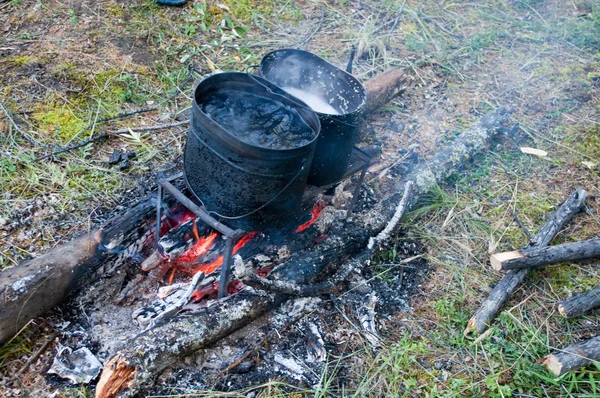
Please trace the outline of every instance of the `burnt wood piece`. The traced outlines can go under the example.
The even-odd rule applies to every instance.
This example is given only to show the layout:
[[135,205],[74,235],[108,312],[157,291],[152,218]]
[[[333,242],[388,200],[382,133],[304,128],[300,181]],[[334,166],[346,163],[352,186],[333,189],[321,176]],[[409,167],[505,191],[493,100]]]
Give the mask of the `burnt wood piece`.
[[592,338],[586,341],[570,345],[564,349],[553,353],[545,357],[541,358],[538,362],[544,364],[551,373],[557,376],[561,376],[566,373],[588,365],[593,362],[600,361],[600,335]]
[[227,297],[197,311],[179,316],[168,323],[144,332],[129,341],[106,362],[96,389],[96,398],[129,397],[135,395],[139,387],[152,380],[158,373],[181,358],[207,346],[234,332],[262,314],[272,305],[277,304],[275,296],[248,287],[237,294]]
[[600,285],[598,287],[576,295],[561,302],[558,307],[559,313],[565,317],[570,318],[579,316],[596,307],[600,306]]
[[600,237],[583,241],[568,243],[541,248],[535,248],[494,254],[489,258],[493,269],[497,271],[504,270],[527,268],[533,268],[569,261],[574,261],[600,257]]
[[405,90],[404,84],[406,80],[403,70],[399,69],[390,69],[366,81],[363,84],[367,94],[367,99],[364,107],[362,113],[369,113],[386,104],[399,95]]
[[487,113],[471,128],[460,134],[453,143],[423,164],[417,167],[394,188],[393,193],[385,198],[373,208],[353,215],[351,219],[335,224],[325,241],[307,250],[294,253],[286,263],[272,273],[272,279],[290,280],[299,283],[309,283],[329,266],[336,266],[365,248],[370,238],[376,236],[389,224],[404,193],[407,182],[413,181],[412,194],[407,207],[409,211],[434,187],[444,182],[447,178],[461,170],[470,159],[484,149],[495,135],[504,128],[509,120],[508,112],[502,107]]
[[2,295],[2,303],[0,307],[0,342],[4,341],[19,331],[26,323],[58,305],[72,292],[93,281],[101,275],[106,275],[130,256],[137,254],[147,238],[148,220],[155,212],[156,198],[152,196],[141,201],[123,214],[113,218],[102,226],[87,233],[39,257],[27,261],[17,266],[0,272],[0,291]]
[[[518,270],[511,270],[498,282],[489,295],[469,321],[463,335],[467,336],[473,331],[481,333],[486,329],[491,321],[502,306],[512,295],[516,287],[522,282],[529,272],[529,269],[522,269]],[[540,229],[534,238],[530,247],[544,247],[549,244],[563,227],[566,224],[571,220],[573,216],[581,211],[584,207],[587,196],[586,190],[581,189],[576,189],[556,211],[551,214],[546,222]]]

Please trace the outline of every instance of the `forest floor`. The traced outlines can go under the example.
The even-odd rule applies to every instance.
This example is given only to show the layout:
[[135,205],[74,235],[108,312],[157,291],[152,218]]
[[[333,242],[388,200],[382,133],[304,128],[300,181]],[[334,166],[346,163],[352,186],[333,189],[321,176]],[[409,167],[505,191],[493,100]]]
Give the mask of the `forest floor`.
[[[152,188],[155,174],[180,162],[187,126],[107,138],[51,157],[51,152],[119,128],[170,123],[190,104],[194,81],[217,70],[240,71],[257,64],[265,53],[278,48],[305,48],[344,68],[354,43],[359,49],[353,72],[362,81],[393,66],[407,71],[407,89],[398,99],[366,118],[362,141],[384,141],[381,165],[389,165],[400,157],[399,150],[416,144],[421,159],[427,159],[488,111],[499,106],[509,107],[521,130],[512,138],[500,136],[483,155],[477,156],[462,174],[432,192],[426,204],[406,217],[402,231],[378,258],[373,271],[384,279],[390,264],[399,263],[402,241],[422,241],[431,270],[411,302],[412,310],[397,312],[382,335],[386,342],[376,350],[358,342],[343,355],[327,359],[332,363],[319,388],[294,394],[322,396],[470,396],[519,397],[598,396],[600,392],[600,363],[556,379],[535,361],[549,352],[600,332],[600,311],[567,321],[555,309],[561,299],[600,284],[600,263],[595,261],[561,264],[532,272],[491,325],[491,332],[478,341],[462,335],[467,321],[501,276],[489,268],[489,253],[524,247],[549,215],[575,188],[585,188],[590,196],[587,208],[560,233],[554,244],[584,239],[600,235],[600,4],[594,0],[493,0],[462,2],[425,0],[308,1],[255,0],[191,1],[183,7],[160,7],[152,0],[0,0],[0,270],[49,250],[132,203]],[[0,349],[0,373],[17,369],[44,342],[32,331]],[[110,167],[107,160],[115,149],[135,151],[136,155],[128,168]],[[260,396],[283,396],[295,391],[290,385],[272,383],[257,389]],[[35,374],[3,393],[12,396],[28,396],[27,390],[43,376]],[[91,390],[84,386],[59,392],[65,396],[90,396]],[[104,118],[149,107],[151,111],[109,121]],[[547,151],[547,156],[525,154],[519,149],[525,146]],[[380,180],[367,178],[376,189]],[[344,380],[335,377],[343,367]]]

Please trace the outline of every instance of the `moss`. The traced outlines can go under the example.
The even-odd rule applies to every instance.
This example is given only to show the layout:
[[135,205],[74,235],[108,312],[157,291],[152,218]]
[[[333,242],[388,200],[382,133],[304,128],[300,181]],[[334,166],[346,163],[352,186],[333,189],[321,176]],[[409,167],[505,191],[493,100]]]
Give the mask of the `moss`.
[[75,114],[69,106],[65,105],[61,105],[55,102],[52,102],[47,105],[38,106],[37,111],[32,115],[37,125],[38,131],[42,134],[51,139],[56,139],[60,142],[66,142],[72,138],[88,124]]
[[33,63],[38,62],[38,59],[35,57],[24,55],[17,55],[19,56],[15,56],[8,58],[8,64],[14,66],[22,66]]

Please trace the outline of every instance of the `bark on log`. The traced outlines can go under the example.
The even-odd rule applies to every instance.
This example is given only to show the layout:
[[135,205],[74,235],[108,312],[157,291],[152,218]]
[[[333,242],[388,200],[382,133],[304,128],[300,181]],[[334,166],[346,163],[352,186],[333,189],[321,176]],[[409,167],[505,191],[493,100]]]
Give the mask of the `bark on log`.
[[371,112],[380,107],[386,104],[399,95],[404,91],[405,75],[401,69],[390,69],[363,83],[367,94],[367,100],[362,112],[367,113]]
[[596,307],[600,306],[600,285],[598,287],[576,295],[561,302],[558,307],[559,313],[565,317],[570,318],[579,316]]
[[[519,270],[511,270],[504,276],[494,288],[489,296],[479,308],[469,321],[463,335],[466,336],[472,332],[482,333],[508,298],[512,296],[514,290],[524,279],[528,275],[529,269],[521,269]],[[580,189],[576,189],[557,210],[550,215],[548,220],[540,229],[529,247],[545,247],[550,243],[566,223],[570,221],[572,217],[583,209],[587,196],[586,190]]]
[[371,210],[357,214],[350,219],[336,226],[326,241],[308,250],[292,254],[289,260],[271,275],[276,279],[299,281],[297,283],[308,283],[325,269],[329,265],[337,265],[366,247],[370,238],[377,235],[386,227],[403,195],[406,183],[413,180],[412,194],[408,207],[410,209],[437,185],[441,184],[450,176],[461,170],[470,159],[485,148],[494,136],[506,126],[510,116],[503,107],[486,113],[475,125],[458,136],[450,146],[437,154],[430,160],[419,166],[402,181],[397,184],[392,194],[385,198]]
[[209,345],[234,332],[262,314],[280,298],[248,287],[238,293],[215,302],[211,305],[196,312],[179,316],[168,323],[142,333],[132,340],[127,342],[105,365],[96,389],[96,398],[130,397],[136,394],[138,388],[151,380],[161,371],[181,358]]
[[551,373],[557,376],[561,376],[569,371],[576,370],[591,363],[600,361],[600,335],[583,342],[570,345],[563,350],[557,351],[545,357],[541,358],[538,362],[544,364]]
[[518,251],[507,252],[494,254],[489,258],[493,269],[497,271],[504,270],[527,268],[533,268],[569,261],[574,261],[600,257],[600,237],[588,240],[557,245],[544,248],[526,249]]
[[138,203],[124,214],[114,218],[99,228],[91,231],[39,257],[27,261],[15,267],[0,272],[0,291],[2,295],[2,302],[0,306],[0,342],[9,338],[19,331],[26,323],[58,305],[72,292],[92,281],[99,275],[105,273],[104,265],[118,266],[119,258],[124,259],[130,253],[136,253],[137,245],[142,244],[139,240],[147,230],[146,221],[154,214],[156,203],[155,197],[150,197]]

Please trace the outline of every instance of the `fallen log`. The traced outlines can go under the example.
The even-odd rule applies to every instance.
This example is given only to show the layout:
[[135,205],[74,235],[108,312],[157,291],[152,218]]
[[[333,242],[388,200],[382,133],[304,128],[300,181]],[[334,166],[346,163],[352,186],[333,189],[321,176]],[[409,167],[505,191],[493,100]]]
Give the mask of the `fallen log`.
[[600,237],[583,241],[568,243],[542,248],[530,248],[522,250],[494,254],[489,258],[493,269],[497,271],[504,270],[541,267],[547,265],[570,261],[574,261],[600,257]]
[[600,306],[600,285],[598,287],[576,295],[561,302],[558,307],[559,313],[565,317],[570,318],[579,316],[596,307]]
[[549,355],[542,358],[537,362],[544,364],[549,371],[556,376],[561,376],[570,371],[576,370],[592,363],[600,361],[600,335],[592,338],[586,341],[570,345],[563,350],[557,351]]
[[[108,274],[130,255],[139,252],[139,245],[144,243],[149,219],[155,212],[156,198],[152,196],[141,201],[127,212],[114,218],[103,225],[39,257],[27,261],[15,267],[0,272],[0,292],[2,292],[2,305],[0,305],[0,342],[9,338],[19,331],[26,323],[58,305],[71,293],[93,281],[99,276]],[[106,269],[104,265],[110,265],[111,269]]]
[[[492,319],[509,297],[511,297],[515,289],[524,279],[528,275],[529,269],[521,269],[519,270],[511,270],[498,282],[488,297],[470,319],[464,332],[465,337],[473,331],[481,333],[487,328]],[[572,217],[583,209],[587,196],[586,190],[581,189],[576,189],[556,211],[551,214],[545,224],[542,226],[530,245],[530,247],[543,247],[548,245],[563,227]]]
[[372,209],[356,215],[335,227],[325,242],[305,251],[294,253],[286,263],[272,273],[272,279],[292,280],[308,284],[328,266],[336,266],[367,247],[370,238],[379,234],[389,223],[405,191],[406,184],[412,181],[412,193],[407,208],[409,210],[436,186],[443,183],[450,176],[460,171],[473,156],[482,151],[496,134],[504,129],[509,119],[508,112],[503,108],[498,108],[487,113],[472,127],[459,135],[452,144],[418,167],[395,186],[391,195],[385,198]]
[[194,312],[179,316],[168,323],[145,331],[128,342],[105,363],[101,377],[96,388],[96,398],[128,397],[136,394],[138,388],[154,378],[161,371],[178,360],[223,338],[244,326],[264,313],[269,307],[281,302],[281,298],[247,287],[239,293],[214,302],[213,304]]
[[369,113],[386,104],[399,95],[404,91],[405,75],[401,69],[390,69],[375,77],[364,82],[364,86],[367,93],[367,101],[363,109],[363,113]]
[[[62,302],[71,293],[92,282],[104,273],[103,264],[120,264],[119,258],[125,259],[130,255],[137,254],[135,247],[142,242],[136,232],[143,233],[151,224],[150,219],[154,214],[156,203],[156,194],[143,199],[123,215],[118,215],[105,224],[76,239],[41,256],[0,272],[0,292],[3,298],[0,308],[0,343],[10,338],[32,319],[42,315]],[[367,90],[367,102],[364,109],[369,112],[388,102],[402,91],[400,87],[404,82],[401,70],[394,69],[369,79],[364,83]],[[155,255],[144,263],[144,268],[153,268],[161,259]],[[172,203],[168,194],[165,203]]]

